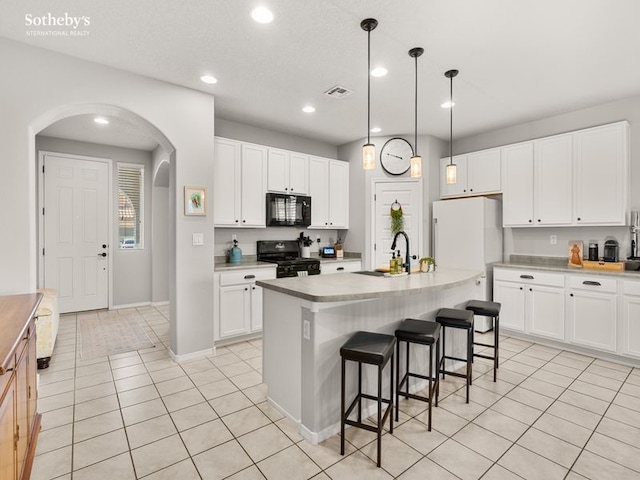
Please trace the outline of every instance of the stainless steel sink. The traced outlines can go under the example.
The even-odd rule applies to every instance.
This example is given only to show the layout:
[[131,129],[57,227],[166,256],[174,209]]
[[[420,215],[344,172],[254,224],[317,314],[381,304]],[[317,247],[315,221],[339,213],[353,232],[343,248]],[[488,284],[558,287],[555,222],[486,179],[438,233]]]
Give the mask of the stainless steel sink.
[[384,272],[374,271],[357,271],[352,273],[358,274],[380,277],[382,277],[384,276]]

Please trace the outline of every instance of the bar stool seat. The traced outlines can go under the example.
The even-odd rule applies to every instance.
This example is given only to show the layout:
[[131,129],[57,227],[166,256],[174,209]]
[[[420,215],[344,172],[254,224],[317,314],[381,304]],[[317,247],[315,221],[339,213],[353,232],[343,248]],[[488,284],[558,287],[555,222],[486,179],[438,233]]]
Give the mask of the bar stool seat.
[[497,370],[499,367],[499,317],[501,306],[499,302],[476,300],[470,300],[466,306],[466,310],[472,311],[474,315],[490,317],[492,320],[492,327],[494,331],[494,341],[493,345],[474,341],[473,345],[478,345],[493,349],[493,355],[477,354],[473,350],[473,356],[476,357],[493,360],[493,381],[496,382],[497,378]]
[[[404,320],[394,332],[397,340],[396,351],[396,377],[397,381],[396,396],[396,422],[399,418],[399,396],[428,402],[428,430],[431,431],[432,405],[434,396],[437,407],[439,388],[439,374],[438,370],[441,326],[436,322],[409,318]],[[429,347],[429,371],[427,376],[410,371],[410,343],[425,345]],[[429,381],[428,396],[409,393],[409,378],[417,378]],[[406,368],[404,377],[400,378],[400,342],[406,342]],[[433,371],[433,347],[435,343],[436,349],[436,362],[435,378]],[[404,384],[405,390],[401,391]]]
[[[474,313],[469,310],[442,308],[436,314],[436,320],[442,327],[442,355],[439,366],[439,371],[444,379],[446,374],[463,378],[466,378],[466,403],[469,403],[469,388],[472,383],[473,336],[473,325]],[[447,327],[466,330],[467,338],[466,358],[455,357],[446,355],[446,351],[445,336]],[[446,359],[466,362],[466,374],[446,370],[445,363]]]
[[[377,467],[381,466],[381,439],[383,427],[388,415],[391,434],[393,431],[393,415],[389,414],[393,411],[394,362],[394,351],[396,344],[396,338],[391,335],[360,331],[353,334],[341,348],[340,353],[342,358],[341,381],[341,455],[344,455],[345,435],[345,424],[377,433]],[[358,393],[348,408],[345,409],[346,403],[345,395],[346,391],[346,380],[345,373],[346,361],[353,361],[358,363]],[[377,366],[378,386],[377,396],[362,393],[362,363]],[[377,401],[377,425],[362,421],[362,398]],[[390,380],[390,391],[388,399],[382,398],[382,371],[389,361],[391,361]],[[349,420],[349,416],[357,405],[357,421]],[[382,403],[388,404],[384,414],[382,410]]]

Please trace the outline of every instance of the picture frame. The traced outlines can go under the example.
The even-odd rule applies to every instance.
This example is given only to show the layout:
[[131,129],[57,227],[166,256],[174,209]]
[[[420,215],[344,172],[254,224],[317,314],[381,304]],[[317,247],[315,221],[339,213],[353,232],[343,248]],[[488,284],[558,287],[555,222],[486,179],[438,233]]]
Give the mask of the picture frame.
[[568,244],[568,266],[574,268],[583,268],[583,241],[570,241]]
[[206,216],[206,206],[207,188],[200,186],[184,186],[184,214],[188,216]]

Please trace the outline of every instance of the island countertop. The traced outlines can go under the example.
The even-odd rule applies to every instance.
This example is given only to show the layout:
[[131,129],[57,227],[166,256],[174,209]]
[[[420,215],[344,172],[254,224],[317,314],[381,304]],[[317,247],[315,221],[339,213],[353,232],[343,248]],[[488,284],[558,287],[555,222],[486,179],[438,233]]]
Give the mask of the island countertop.
[[329,275],[316,275],[305,277],[294,277],[259,281],[255,283],[264,288],[296,297],[313,302],[336,302],[373,299],[389,297],[396,297],[452,288],[474,279],[478,279],[482,275],[481,271],[444,268],[438,268],[436,272],[422,273],[415,273],[398,277],[372,276],[354,273],[345,273]]

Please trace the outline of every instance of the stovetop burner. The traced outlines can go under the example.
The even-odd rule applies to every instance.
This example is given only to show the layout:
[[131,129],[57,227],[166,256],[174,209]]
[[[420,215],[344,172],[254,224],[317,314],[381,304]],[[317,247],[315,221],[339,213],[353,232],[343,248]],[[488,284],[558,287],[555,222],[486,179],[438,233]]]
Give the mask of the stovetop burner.
[[257,241],[257,260],[273,263],[277,264],[276,274],[277,278],[312,275],[320,274],[320,263],[319,259],[305,258],[298,257],[298,241]]

